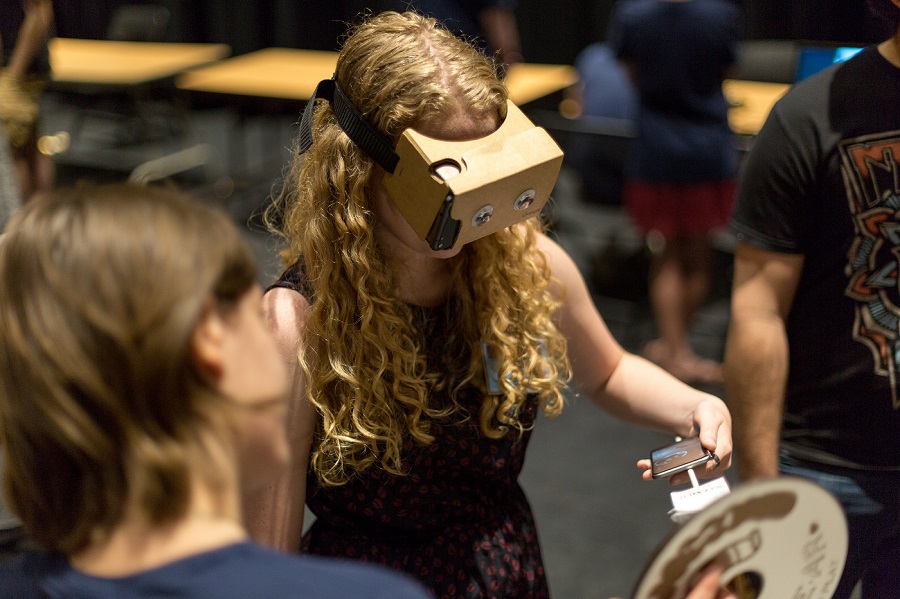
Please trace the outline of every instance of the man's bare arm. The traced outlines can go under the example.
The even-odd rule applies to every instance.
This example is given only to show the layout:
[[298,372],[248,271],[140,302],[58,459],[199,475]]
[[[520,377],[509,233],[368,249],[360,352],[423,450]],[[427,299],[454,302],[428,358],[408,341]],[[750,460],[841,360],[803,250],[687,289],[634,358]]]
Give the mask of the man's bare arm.
[[740,244],[736,249],[730,325],[726,343],[725,360],[726,398],[733,416],[733,431],[739,476],[744,480],[778,476],[778,450],[788,366],[788,341],[785,329],[785,321],[791,305],[803,265],[803,256],[768,252]]

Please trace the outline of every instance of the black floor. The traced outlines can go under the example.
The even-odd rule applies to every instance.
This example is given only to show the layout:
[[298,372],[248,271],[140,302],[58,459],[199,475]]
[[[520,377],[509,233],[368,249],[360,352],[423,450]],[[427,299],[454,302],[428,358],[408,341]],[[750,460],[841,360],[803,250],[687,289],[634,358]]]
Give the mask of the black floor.
[[[534,433],[521,480],[535,512],[552,590],[557,599],[626,598],[654,549],[673,527],[665,514],[670,507],[666,482],[642,482],[634,462],[671,439],[668,435],[631,428],[609,417],[581,397],[571,397],[560,417],[540,420]],[[584,206],[579,198],[577,178],[565,168],[554,194],[556,221],[553,233],[580,266],[596,294],[595,301],[613,333],[628,350],[636,350],[654,335],[654,328],[641,290],[645,275],[640,258],[640,241],[618,208]],[[194,182],[209,201],[220,203],[243,229],[258,255],[263,285],[278,273],[277,243],[262,230],[253,215],[268,199],[288,158],[296,116],[286,115],[242,121],[225,109],[197,111],[191,115],[191,143],[208,143],[215,149],[224,172],[234,181],[234,191],[227,197],[218,197],[206,173],[193,173]],[[719,257],[713,295],[699,316],[692,340],[699,354],[720,358],[727,319],[728,254]],[[124,176],[126,166],[114,173],[85,167],[85,160],[76,165],[74,158],[102,138],[100,125],[89,124],[68,154],[60,157],[59,180],[63,182]],[[45,129],[50,133],[67,128],[71,115],[62,107],[48,113]],[[596,259],[605,248],[606,261]]]

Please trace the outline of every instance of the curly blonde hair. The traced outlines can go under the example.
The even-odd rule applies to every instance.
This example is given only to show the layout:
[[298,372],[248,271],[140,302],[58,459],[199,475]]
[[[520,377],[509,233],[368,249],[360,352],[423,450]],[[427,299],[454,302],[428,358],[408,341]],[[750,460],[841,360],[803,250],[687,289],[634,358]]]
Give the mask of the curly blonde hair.
[[[369,183],[375,164],[344,134],[334,117],[330,104],[315,107],[312,147],[292,164],[283,193],[272,209],[283,218],[280,230],[290,245],[284,254],[287,264],[301,259],[312,290],[312,307],[299,360],[307,380],[307,399],[316,407],[320,420],[309,463],[323,485],[338,485],[375,463],[398,476],[404,473],[401,450],[407,435],[420,444],[431,443],[429,421],[461,412],[458,405],[436,406],[429,403],[430,392],[446,388],[453,398],[463,385],[473,385],[486,392],[479,418],[483,433],[494,439],[525,428],[518,415],[529,394],[537,394],[547,415],[558,415],[563,405],[561,390],[570,376],[564,339],[551,318],[558,304],[550,290],[550,268],[536,244],[543,225],[535,219],[471,243],[451,260],[453,294],[445,306],[450,319],[449,355],[467,356],[468,364],[460,374],[436,373],[426,365],[424,335],[414,327],[412,308],[397,297],[393,278],[374,234],[376,223],[371,204]],[[489,60],[433,20],[413,13],[386,12],[359,24],[345,41],[336,66],[336,81],[366,119],[395,142],[403,131],[435,115],[450,114],[458,105],[477,113],[505,115],[507,93]],[[499,368],[501,395],[487,395],[482,340]]]

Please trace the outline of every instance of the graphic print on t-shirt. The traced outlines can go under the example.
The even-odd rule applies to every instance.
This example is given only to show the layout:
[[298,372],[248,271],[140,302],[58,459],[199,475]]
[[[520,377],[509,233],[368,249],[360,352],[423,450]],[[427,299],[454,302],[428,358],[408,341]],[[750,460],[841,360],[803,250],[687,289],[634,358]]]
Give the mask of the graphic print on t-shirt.
[[875,373],[889,378],[894,409],[900,408],[897,386],[897,378],[900,367],[900,131],[846,140],[840,143],[841,167],[851,214],[854,220],[855,238],[848,253],[848,261],[845,271],[849,279],[845,294],[856,301],[853,338],[870,349],[873,356]]

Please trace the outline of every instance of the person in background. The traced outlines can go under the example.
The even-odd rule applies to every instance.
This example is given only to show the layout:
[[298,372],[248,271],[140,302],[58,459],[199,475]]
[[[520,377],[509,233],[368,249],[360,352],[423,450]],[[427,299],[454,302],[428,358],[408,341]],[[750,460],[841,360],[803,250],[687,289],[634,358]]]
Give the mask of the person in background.
[[0,125],[0,231],[4,227],[9,218],[18,210],[22,203],[17,177],[14,170],[11,148],[7,141],[4,128]]
[[47,44],[53,24],[53,0],[4,0],[0,5],[0,100],[0,120],[11,148],[21,196],[25,202],[44,195],[52,188],[54,177],[54,165],[52,159],[38,150],[38,122],[40,97],[51,72]]
[[[567,90],[560,109],[564,116],[581,120],[590,132],[572,135],[566,146],[566,159],[578,171],[582,184],[582,198],[589,203],[620,207],[625,179],[625,163],[618,149],[627,146],[635,128],[638,105],[637,94],[627,74],[606,43],[597,42],[589,45],[578,54],[574,64],[579,76],[579,82]],[[611,140],[617,141],[611,146],[617,150],[608,150],[603,146]]]
[[285,429],[288,372],[262,313],[253,254],[224,214],[167,191],[125,186],[56,191],[41,201],[27,204],[11,221],[0,247],[0,447],[4,456],[3,486],[10,506],[38,548],[0,564],[0,598],[210,597],[244,599],[368,597],[426,599],[424,589],[394,573],[359,564],[286,556],[249,542],[240,518],[240,492],[260,487],[284,468],[290,452]]
[[712,251],[709,234],[727,225],[733,201],[736,155],[727,118],[728,105],[722,91],[722,82],[737,56],[741,17],[738,7],[728,0],[622,0],[616,7],[610,23],[608,43],[629,74],[640,96],[637,129],[625,192],[625,208],[635,225],[645,234],[652,253],[649,281],[649,297],[659,336],[645,345],[643,354],[683,380],[692,383],[722,383],[721,363],[696,355],[688,339],[695,314],[706,299],[709,287]]
[[473,43],[481,52],[496,59],[499,73],[504,73],[510,64],[523,62],[521,43],[515,12],[516,8],[516,0],[413,0],[400,3],[392,0],[383,0],[377,5],[383,10],[414,10],[418,13],[438,19],[451,31]]
[[[248,498],[246,513],[254,538],[282,549],[370,562],[401,570],[421,580],[437,597],[549,597],[534,517],[518,479],[539,409],[551,416],[560,413],[570,373],[576,390],[613,414],[630,422],[699,439],[720,457],[698,474],[709,477],[729,467],[730,415],[720,399],[687,386],[648,361],[625,352],[609,333],[573,260],[545,234],[537,217],[450,249],[433,250],[408,223],[385,188],[385,169],[347,134],[337,120],[357,112],[351,131],[366,130],[392,147],[407,128],[448,143],[485,138],[495,132],[511,108],[492,61],[432,19],[413,13],[387,12],[371,17],[350,31],[338,58],[334,79],[319,84],[334,91],[332,100],[310,104],[302,120],[296,156],[269,221],[282,223],[287,271],[264,296],[264,306],[293,377],[289,430],[295,453],[294,467],[277,483]],[[317,518],[303,535],[304,503]],[[490,162],[504,161],[503,151],[491,145]],[[649,480],[649,459],[637,463]]]
[[735,436],[740,479],[751,480],[786,474],[809,478],[837,496],[847,515],[850,542],[846,565],[834,598],[846,599],[860,579],[863,599],[900,597],[900,390],[898,383],[900,364],[897,227],[900,199],[900,0],[869,0],[871,9],[891,24],[892,37],[797,84],[775,105],[746,158],[730,228],[737,237],[730,324],[725,351],[726,393],[735,418]]

